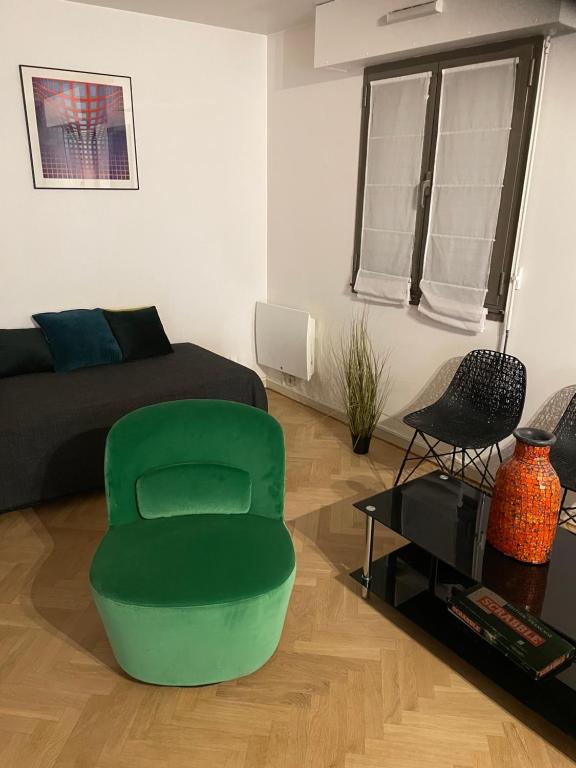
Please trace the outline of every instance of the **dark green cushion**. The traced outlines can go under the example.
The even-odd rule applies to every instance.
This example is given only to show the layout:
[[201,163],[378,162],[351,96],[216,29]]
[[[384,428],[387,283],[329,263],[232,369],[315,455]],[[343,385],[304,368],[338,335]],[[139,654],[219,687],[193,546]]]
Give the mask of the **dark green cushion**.
[[60,312],[50,312],[33,315],[33,319],[37,322],[43,332],[51,351],[56,371],[70,371],[75,369],[123,361],[122,353],[101,309],[77,309]]
[[288,532],[282,520],[249,515],[194,515],[145,520],[111,527],[98,548],[91,567],[91,583],[96,592],[111,599],[128,604],[166,607],[219,604],[256,597],[281,586],[290,577],[295,565],[294,549]]
[[149,470],[136,481],[136,493],[140,515],[145,519],[191,514],[208,514],[215,513],[232,514],[249,512],[251,500],[251,484],[250,475],[245,471],[232,467],[214,464],[190,463],[183,463]]
[[39,372],[50,371],[54,370],[52,359],[48,345],[41,330],[37,328],[27,328],[23,329],[0,329],[0,378]]

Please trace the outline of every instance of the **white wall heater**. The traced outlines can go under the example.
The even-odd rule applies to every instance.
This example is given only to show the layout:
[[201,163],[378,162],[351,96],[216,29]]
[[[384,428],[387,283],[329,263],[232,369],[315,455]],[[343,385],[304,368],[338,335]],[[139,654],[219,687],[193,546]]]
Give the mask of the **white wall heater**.
[[272,368],[305,380],[310,380],[314,371],[314,355],[315,321],[308,312],[271,304],[256,302],[256,344],[257,360],[260,365]]

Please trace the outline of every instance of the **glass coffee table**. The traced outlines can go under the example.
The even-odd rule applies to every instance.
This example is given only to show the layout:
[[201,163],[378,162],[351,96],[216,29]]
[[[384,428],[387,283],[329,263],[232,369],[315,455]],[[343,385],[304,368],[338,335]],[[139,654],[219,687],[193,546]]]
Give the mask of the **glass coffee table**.
[[[479,584],[495,592],[508,602],[538,617],[576,646],[576,535],[559,527],[549,564],[536,566],[523,564],[503,555],[488,544],[486,538],[490,497],[462,480],[437,471],[358,502],[354,506],[366,514],[366,543],[364,565],[350,575],[362,585],[363,596],[377,595],[530,708],[571,736],[576,738],[576,662],[536,682],[451,614],[446,604],[454,592]],[[379,559],[372,559],[374,523],[379,523],[405,538],[407,543]]]

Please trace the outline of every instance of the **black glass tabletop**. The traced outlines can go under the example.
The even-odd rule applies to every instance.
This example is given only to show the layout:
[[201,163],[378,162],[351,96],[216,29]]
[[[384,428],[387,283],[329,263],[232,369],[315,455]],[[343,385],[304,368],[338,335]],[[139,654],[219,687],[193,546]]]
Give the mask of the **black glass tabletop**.
[[576,639],[575,585],[576,581],[576,536],[563,528],[558,529],[550,561],[547,565],[526,565],[501,554],[486,542],[486,532],[491,498],[467,483],[437,471],[356,503],[357,508],[427,552],[468,579],[482,584],[500,595],[509,602],[539,617],[553,628],[572,640]]

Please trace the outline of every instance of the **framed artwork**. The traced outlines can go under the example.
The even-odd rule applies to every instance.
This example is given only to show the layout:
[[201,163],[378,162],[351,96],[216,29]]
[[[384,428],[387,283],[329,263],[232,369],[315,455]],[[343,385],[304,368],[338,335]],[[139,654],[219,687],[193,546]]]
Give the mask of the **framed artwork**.
[[20,70],[34,184],[34,188],[95,189],[139,189],[134,126],[131,78],[127,77],[20,65]]

